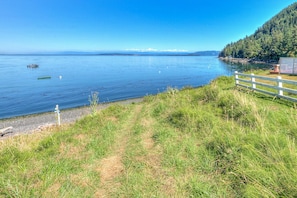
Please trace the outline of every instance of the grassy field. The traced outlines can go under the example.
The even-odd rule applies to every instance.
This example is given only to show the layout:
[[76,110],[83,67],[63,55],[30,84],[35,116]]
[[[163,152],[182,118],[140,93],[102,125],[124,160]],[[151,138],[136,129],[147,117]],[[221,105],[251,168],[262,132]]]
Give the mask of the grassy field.
[[35,134],[18,136],[0,142],[0,197],[297,197],[297,152],[296,148],[297,128],[297,110],[295,104],[234,87],[234,77],[220,77],[207,86],[195,89],[187,88],[180,90],[169,88],[166,93],[145,97],[143,102],[129,105],[113,105],[106,109],[92,114],[71,125],[53,128]]

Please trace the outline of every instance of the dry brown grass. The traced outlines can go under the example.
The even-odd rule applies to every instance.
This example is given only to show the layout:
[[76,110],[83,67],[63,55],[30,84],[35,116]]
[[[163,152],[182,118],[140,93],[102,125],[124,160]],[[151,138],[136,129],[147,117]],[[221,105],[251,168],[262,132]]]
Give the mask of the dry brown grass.
[[61,126],[53,126],[42,128],[42,130],[39,129],[28,134],[18,134],[13,136],[0,139],[0,151],[8,147],[14,147],[22,151],[27,150],[29,150],[33,148],[37,145],[45,138],[51,135],[60,131],[61,130],[67,129],[70,125],[69,124],[65,124]]
[[123,172],[124,168],[122,161],[122,156],[120,155],[114,155],[116,156],[111,156],[107,158],[102,159],[100,165],[97,170],[100,174],[100,179],[101,185],[103,185],[112,180]]
[[55,183],[48,188],[44,193],[43,196],[46,197],[50,198],[54,197],[58,197],[59,195],[59,190],[61,187],[61,183],[59,182],[57,182]]

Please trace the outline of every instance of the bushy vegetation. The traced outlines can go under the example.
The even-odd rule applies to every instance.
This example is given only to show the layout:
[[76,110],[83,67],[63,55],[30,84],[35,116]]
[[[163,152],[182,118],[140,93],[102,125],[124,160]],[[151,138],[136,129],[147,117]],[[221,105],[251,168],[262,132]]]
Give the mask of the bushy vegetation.
[[234,58],[245,58],[258,60],[271,61],[278,61],[280,57],[296,57],[297,55],[297,3],[293,3],[270,20],[257,30],[254,34],[249,36],[234,43],[229,44],[220,52],[220,57],[226,57],[230,56]]
[[220,77],[206,86],[199,88],[187,88],[178,91],[169,87],[167,92],[152,96],[145,97],[143,102],[126,106],[118,105],[113,105],[106,109],[86,117],[72,125],[55,128],[41,133],[19,136],[0,142],[0,197],[141,197],[297,197],[297,154],[296,150],[297,126],[297,111],[294,104],[250,92],[246,93],[234,87],[233,77]]

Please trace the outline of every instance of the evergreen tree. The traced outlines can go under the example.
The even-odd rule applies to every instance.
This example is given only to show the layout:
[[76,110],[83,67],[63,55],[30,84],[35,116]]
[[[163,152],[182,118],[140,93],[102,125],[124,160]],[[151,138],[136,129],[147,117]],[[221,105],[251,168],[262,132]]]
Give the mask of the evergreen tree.
[[297,2],[289,6],[263,25],[262,27],[258,28],[253,35],[246,37],[234,43],[227,44],[225,48],[221,52],[218,56],[223,57],[244,58],[260,60],[265,61],[277,61],[281,57],[297,57]]

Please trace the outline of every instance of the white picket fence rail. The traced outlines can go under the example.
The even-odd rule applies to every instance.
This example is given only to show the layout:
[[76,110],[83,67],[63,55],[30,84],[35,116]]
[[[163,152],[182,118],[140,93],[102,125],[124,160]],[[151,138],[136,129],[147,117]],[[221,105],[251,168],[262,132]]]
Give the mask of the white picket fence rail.
[[[241,86],[253,90],[276,97],[282,98],[295,102],[297,102],[297,98],[289,97],[291,96],[284,95],[284,92],[293,94],[297,95],[297,90],[284,87],[283,88],[283,84],[287,84],[296,85],[297,87],[297,81],[288,80],[282,79],[281,75],[276,77],[278,78],[273,78],[261,76],[258,76],[253,74],[249,74],[239,73],[236,70],[234,74],[235,76],[235,80],[236,86]],[[276,93],[275,93],[265,90],[258,88],[257,85],[270,88],[275,90],[278,92]],[[257,82],[256,79],[262,79],[260,80],[270,81],[276,85],[271,84],[267,84],[262,82]],[[240,84],[240,82],[244,82],[246,84]],[[240,77],[245,77],[245,80],[244,78]]]

